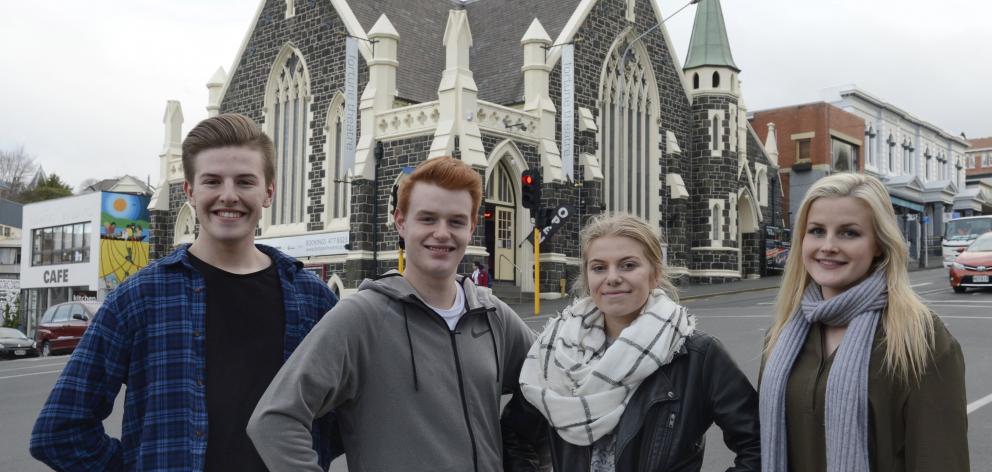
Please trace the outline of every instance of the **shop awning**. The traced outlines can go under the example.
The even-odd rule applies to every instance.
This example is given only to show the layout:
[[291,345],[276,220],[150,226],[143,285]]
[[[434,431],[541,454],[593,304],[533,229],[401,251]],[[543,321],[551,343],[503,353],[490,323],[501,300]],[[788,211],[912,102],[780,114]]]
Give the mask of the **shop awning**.
[[894,196],[890,196],[893,205],[902,207],[917,212],[922,213],[924,209],[923,205],[907,200]]

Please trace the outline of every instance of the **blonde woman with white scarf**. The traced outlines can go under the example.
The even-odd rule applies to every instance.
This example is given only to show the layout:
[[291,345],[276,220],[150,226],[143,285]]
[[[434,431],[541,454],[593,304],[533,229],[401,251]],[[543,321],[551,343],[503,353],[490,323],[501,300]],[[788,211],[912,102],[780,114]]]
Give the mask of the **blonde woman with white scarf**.
[[730,471],[757,471],[761,465],[756,391],[716,338],[696,330],[696,320],[672,299],[676,291],[664,275],[660,239],[648,224],[630,215],[600,216],[589,223],[581,232],[582,268],[576,289],[582,296],[549,323],[529,352],[520,376],[522,394],[551,424],[552,460],[556,471],[574,472],[699,471],[702,464],[705,433],[714,422],[721,428],[727,447],[737,455]]

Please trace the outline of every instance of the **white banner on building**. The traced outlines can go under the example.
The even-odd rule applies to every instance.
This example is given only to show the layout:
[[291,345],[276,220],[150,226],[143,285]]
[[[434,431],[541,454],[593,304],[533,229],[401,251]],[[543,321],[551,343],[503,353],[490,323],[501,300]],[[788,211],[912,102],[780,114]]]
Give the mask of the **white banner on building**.
[[562,46],[562,60],[561,121],[561,132],[562,140],[561,155],[563,175],[570,181],[574,180],[574,88],[575,84],[574,69],[574,44],[566,44]]
[[322,233],[274,238],[256,239],[257,243],[270,246],[280,250],[290,256],[298,258],[305,257],[335,255],[348,253],[345,247],[349,241],[349,231],[340,231],[342,232]]
[[349,172],[355,163],[358,111],[358,39],[350,36],[346,38],[345,91],[345,113],[344,136],[344,169]]

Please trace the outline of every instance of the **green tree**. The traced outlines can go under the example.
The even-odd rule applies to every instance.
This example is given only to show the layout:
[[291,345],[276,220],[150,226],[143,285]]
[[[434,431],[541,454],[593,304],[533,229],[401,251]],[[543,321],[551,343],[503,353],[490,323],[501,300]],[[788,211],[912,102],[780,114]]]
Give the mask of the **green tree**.
[[57,174],[52,173],[47,179],[34,188],[23,192],[20,196],[21,203],[31,203],[69,196],[73,194],[71,187],[64,182]]
[[2,326],[12,328],[20,328],[21,319],[17,304],[16,302],[13,307],[11,304],[4,304]]

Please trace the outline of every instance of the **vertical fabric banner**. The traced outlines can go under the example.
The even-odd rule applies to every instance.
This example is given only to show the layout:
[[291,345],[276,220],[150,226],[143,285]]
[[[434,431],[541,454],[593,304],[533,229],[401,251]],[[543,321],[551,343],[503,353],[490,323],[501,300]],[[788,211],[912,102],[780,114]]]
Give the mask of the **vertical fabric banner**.
[[574,71],[574,44],[566,44],[562,46],[562,60],[561,121],[561,130],[562,142],[561,155],[563,176],[569,181],[574,181],[574,86],[575,82]]
[[355,161],[357,134],[358,106],[358,39],[350,36],[346,38],[345,91],[345,121],[343,129],[344,139],[344,162],[343,168],[345,172],[351,171]]

